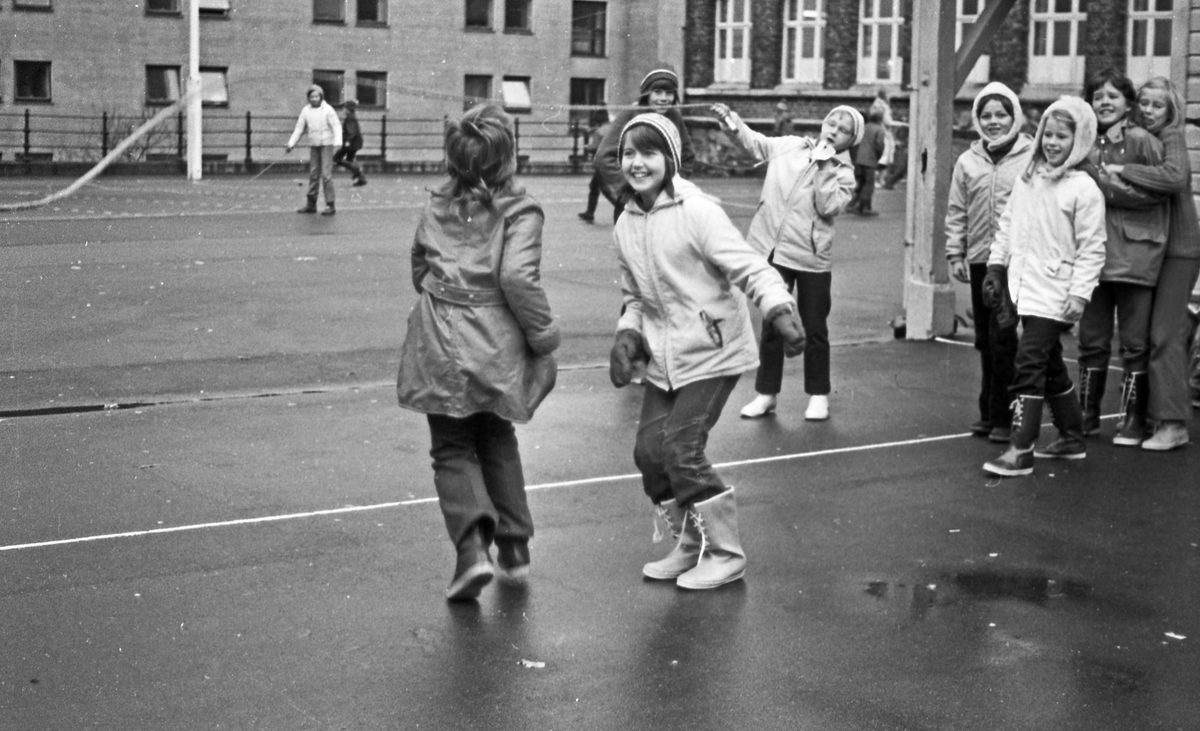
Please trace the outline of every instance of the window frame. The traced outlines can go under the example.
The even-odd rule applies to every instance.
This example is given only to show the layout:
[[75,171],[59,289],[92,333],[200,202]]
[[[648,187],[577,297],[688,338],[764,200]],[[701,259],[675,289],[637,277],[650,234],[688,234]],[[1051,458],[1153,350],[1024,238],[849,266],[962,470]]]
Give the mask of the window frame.
[[[318,24],[327,24],[346,25],[346,0],[313,0],[313,18],[312,22]],[[318,16],[318,8],[331,7],[336,4],[340,10],[336,17],[330,16]]]
[[[228,67],[220,66],[200,66],[199,71],[201,78],[201,103],[202,107],[214,108],[228,108],[230,104],[230,96],[228,74]],[[211,75],[220,74],[221,85],[224,96],[224,100],[209,100],[205,98],[205,82],[206,74]]]
[[[464,0],[464,29],[473,32],[492,32],[494,20],[494,0]],[[472,23],[472,5],[476,6],[476,12],[481,5],[485,11],[485,18],[483,22],[478,22]]]
[[[480,74],[465,74],[463,78],[463,105],[464,111],[482,103],[488,102],[492,100],[493,87],[493,76]],[[486,95],[480,95],[470,88],[472,81],[483,84],[486,88]]]
[[[826,4],[828,0],[812,0],[816,9],[809,11],[804,9],[805,0],[784,0],[782,4],[783,26],[781,77],[784,83],[822,83],[824,79],[824,32],[827,20]],[[805,39],[804,35],[806,30],[811,30],[813,57],[801,56],[805,46]],[[815,13],[815,19],[806,18],[806,13]]]
[[[346,74],[345,70],[329,69],[313,69],[312,74],[312,84],[320,86],[324,93],[324,101],[334,107],[339,107],[344,103],[345,97],[345,80]],[[336,78],[337,82],[337,94],[332,94],[330,90],[322,81],[320,74],[327,74],[331,79]]]
[[[608,15],[609,3],[605,0],[573,0],[572,7],[571,56],[576,57],[601,58],[607,57]],[[577,12],[583,6],[596,6],[603,8],[603,12],[589,12],[582,14],[583,18],[599,18],[599,24],[584,25],[579,22],[581,15]],[[584,39],[582,44],[587,50],[580,50],[580,38]]]
[[[179,101],[183,92],[183,79],[181,66],[166,64],[145,64],[145,79],[146,85],[144,101],[144,106],[168,106]],[[151,96],[151,71],[174,72],[174,89],[175,95],[172,99],[171,95],[161,98],[155,98]],[[169,80],[165,85],[169,89],[170,85]]]
[[[388,71],[355,70],[355,98],[360,109],[369,110],[386,110],[388,103]],[[362,91],[363,81],[383,83],[368,83],[367,85],[377,89],[373,103],[364,103]]]
[[[13,68],[13,101],[18,103],[47,104],[53,103],[53,66],[51,61],[45,61],[13,59],[11,63]],[[36,66],[45,70],[45,96],[21,96],[21,80],[20,75],[22,66]]]
[[[1147,8],[1141,11],[1136,8],[1139,0],[1128,0],[1128,16],[1126,30],[1126,70],[1130,78],[1144,81],[1157,76],[1171,78],[1173,50],[1173,25],[1176,15],[1175,0],[1171,0],[1171,7],[1166,10],[1155,9],[1156,0],[1144,0]],[[1134,55],[1138,23],[1145,23],[1145,53]],[[1164,56],[1155,52],[1155,43],[1159,38],[1165,20],[1167,52]]]
[[[532,0],[504,0],[505,5],[504,10],[504,25],[503,32],[512,34],[533,34],[533,16]],[[509,20],[515,9],[521,13],[524,21],[524,25],[510,25]],[[518,9],[514,6],[520,6]]]
[[[501,92],[500,96],[503,108],[507,113],[514,114],[529,113],[533,110],[531,77],[527,76],[506,75],[501,77]],[[517,97],[516,102],[522,101],[519,97],[523,95],[527,104],[511,103],[508,98],[507,89],[510,84],[523,86],[523,92],[513,94]]]
[[[230,19],[232,12],[232,0],[199,0],[200,6],[198,10],[201,19]],[[219,6],[223,3],[224,7],[205,7],[206,3]]]
[[[718,84],[748,84],[750,80],[750,54],[753,28],[751,0],[713,0],[716,4],[716,19],[714,29],[714,82]],[[742,10],[741,20],[736,20],[736,8],[740,6]],[[741,55],[735,55],[740,38]],[[723,6],[727,12],[722,12]]]
[[[1029,13],[1028,58],[1028,83],[1032,85],[1080,87],[1083,83],[1086,55],[1079,53],[1080,40],[1086,33],[1087,12],[1079,10],[1080,4],[1086,4],[1086,0],[1069,0],[1073,9],[1068,12],[1059,12],[1052,9],[1053,0],[1031,0]],[[1054,43],[1058,35],[1058,24],[1067,23],[1069,28],[1068,42],[1071,52],[1064,55],[1055,55]],[[1046,54],[1037,54],[1037,40],[1039,29],[1043,31]],[[1038,9],[1039,5],[1045,6],[1043,10]]]
[[[905,0],[860,0],[860,12],[858,32],[858,58],[856,79],[860,83],[869,83],[897,84],[902,80],[904,60],[899,51],[901,33],[904,23]],[[878,73],[883,65],[879,53],[879,39],[885,29],[887,33],[890,52],[886,62],[889,72],[886,77]],[[893,14],[886,16],[880,14],[880,5],[885,2],[891,2]],[[871,12],[866,12],[869,5]]]
[[53,12],[53,0],[13,0],[11,8],[15,11],[44,12]]
[[[589,126],[593,111],[589,109],[576,109],[576,107],[585,106],[593,107],[600,106],[607,107],[607,92],[608,88],[607,79],[602,77],[571,77],[569,81],[569,103],[571,107],[570,118],[571,122],[577,122],[585,128]],[[594,91],[598,87],[600,92],[598,96],[588,90]]]
[[[388,0],[355,0],[355,22],[357,26],[368,27],[387,27],[389,24],[389,13],[390,9]],[[362,11],[364,2],[373,2],[376,9],[376,16],[383,16],[373,19],[362,19]]]
[[169,3],[173,5],[173,9],[158,9],[150,7],[150,1],[146,0],[144,7],[144,14],[152,16],[182,16],[183,0],[160,0]]
[[[976,13],[966,13],[963,6],[966,0],[956,0],[956,31],[955,46],[956,50],[961,46],[969,28],[976,22],[986,7],[987,0],[976,0]],[[978,60],[969,73],[966,79],[966,83],[985,84],[990,80],[990,55],[985,53],[980,55]]]

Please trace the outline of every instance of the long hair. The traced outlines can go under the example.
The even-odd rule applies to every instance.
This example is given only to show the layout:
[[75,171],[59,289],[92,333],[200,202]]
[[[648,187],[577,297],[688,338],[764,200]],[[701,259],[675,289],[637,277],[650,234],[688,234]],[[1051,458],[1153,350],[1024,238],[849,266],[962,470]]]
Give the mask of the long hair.
[[512,180],[517,168],[514,128],[512,118],[496,105],[481,104],[467,111],[461,119],[448,121],[445,130],[445,148],[447,171],[453,183],[452,195],[456,198],[473,198],[489,206],[494,193]]
[[1135,123],[1156,135],[1166,130],[1181,127],[1184,123],[1184,102],[1178,91],[1168,78],[1160,76],[1152,78],[1143,84],[1138,91],[1139,99],[1143,90],[1155,89],[1164,91],[1168,112],[1167,119],[1161,128],[1152,130],[1149,127],[1140,110],[1140,105],[1134,105],[1133,119]]
[[[659,132],[649,125],[639,124],[629,129],[623,136],[623,145],[619,153],[623,159],[624,147],[630,147],[643,153],[658,151],[663,155],[666,164],[663,187],[669,195],[674,196],[673,179],[676,173],[676,168],[668,142]],[[624,180],[617,190],[618,199],[626,201],[633,199],[635,192],[629,182]]]

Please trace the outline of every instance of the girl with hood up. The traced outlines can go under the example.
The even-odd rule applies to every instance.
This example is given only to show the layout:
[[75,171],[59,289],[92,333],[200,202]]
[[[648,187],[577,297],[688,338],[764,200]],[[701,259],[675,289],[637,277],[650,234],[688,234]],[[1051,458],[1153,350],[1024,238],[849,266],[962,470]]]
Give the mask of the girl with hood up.
[[302,135],[307,134],[310,151],[310,178],[306,205],[296,211],[300,213],[316,213],[319,190],[324,189],[326,206],[321,215],[335,215],[335,191],[333,185],[333,152],[342,146],[342,127],[336,112],[324,99],[324,90],[314,83],[307,92],[308,105],[302,109],[293,132],[285,148],[288,153],[294,148]]
[[960,282],[969,283],[975,323],[975,348],[981,356],[982,381],[978,400],[980,419],[969,427],[971,432],[994,442],[1007,443],[1010,437],[1011,417],[1008,388],[1013,379],[1018,338],[1016,322],[999,323],[996,310],[985,306],[983,299],[983,284],[993,241],[1016,179],[1027,167],[1034,147],[1032,138],[1021,131],[1025,123],[1020,101],[1014,92],[1002,83],[992,82],[983,88],[973,102],[972,121],[979,138],[958,158],[952,176],[946,220],[946,252],[952,276]]
[[[1105,258],[1105,205],[1103,195],[1093,178],[1078,166],[1084,163],[1097,137],[1097,118],[1089,105],[1080,98],[1064,97],[1053,103],[1042,116],[1034,142],[1034,151],[1025,172],[1016,180],[991,249],[983,290],[988,299],[1003,295],[1005,281],[1023,325],[1016,357],[1016,375],[1012,385],[1012,430],[1008,449],[999,457],[984,464],[983,470],[1003,477],[1032,474],[1044,400],[1050,400],[1060,440],[1082,443],[1082,412],[1062,355],[1061,337],[1080,317],[1098,281]],[[1086,457],[1085,451],[1069,451],[1071,460]],[[1057,451],[1053,442],[1046,451]]]

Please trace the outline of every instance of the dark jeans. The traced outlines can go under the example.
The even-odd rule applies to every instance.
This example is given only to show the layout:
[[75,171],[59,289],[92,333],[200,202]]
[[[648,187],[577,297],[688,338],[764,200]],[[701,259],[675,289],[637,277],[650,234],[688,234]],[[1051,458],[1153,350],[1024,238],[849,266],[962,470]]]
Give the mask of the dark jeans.
[[1189,326],[1187,307],[1189,296],[1200,271],[1200,259],[1187,259],[1168,257],[1164,261],[1154,293],[1154,301],[1150,327],[1149,386],[1149,416],[1156,421],[1168,420],[1172,421],[1189,420],[1192,416],[1188,384],[1187,342]]
[[314,146],[310,148],[309,183],[307,195],[309,205],[315,207],[320,190],[323,186],[326,204],[331,204],[335,203],[335,192],[333,184],[333,146]]
[[457,545],[470,528],[478,524],[486,541],[490,543],[495,538],[527,538],[533,536],[533,522],[527,503],[522,466],[517,441],[512,423],[491,413],[480,412],[463,419],[435,414],[427,415],[432,441],[431,453],[437,496],[451,540]]
[[1019,341],[1015,365],[1016,371],[1015,379],[1009,390],[1013,397],[1024,395],[1044,397],[1060,395],[1067,392],[1073,385],[1064,362],[1061,336],[1072,328],[1070,323],[1039,317],[1027,316],[1022,318],[1022,331]]
[[[827,321],[831,308],[831,272],[801,272],[777,265],[771,262],[791,290],[794,286],[799,314],[807,339],[803,356],[804,366],[805,392],[810,395],[827,395],[831,392],[830,373],[830,352]],[[755,389],[758,394],[776,395],[781,392],[785,352],[784,341],[769,323],[763,321],[759,352],[760,365],[756,376]]]
[[713,468],[705,453],[708,434],[717,421],[739,378],[735,375],[698,381],[671,391],[665,391],[648,382],[644,386],[644,398],[634,454],[635,463],[641,472],[645,493],[657,504],[673,498],[682,506],[717,495],[725,490],[724,484]]
[[613,195],[612,195],[599,172],[594,173],[589,183],[589,191],[588,195],[586,213],[590,215],[594,215],[601,195],[613,205],[617,205]]
[[341,147],[333,154],[333,163],[350,171],[355,179],[361,179],[363,176],[361,169],[355,162],[355,160],[358,149],[349,147]]
[[856,182],[856,193],[850,207],[856,207],[862,211],[870,211],[875,187],[876,167],[854,164],[854,171]]
[[1120,350],[1124,370],[1128,372],[1146,372],[1149,358],[1149,333],[1154,294],[1153,287],[1125,283],[1101,281],[1094,289],[1080,321],[1078,334],[1079,362],[1081,367],[1104,370],[1108,368],[1114,327],[1114,310],[1118,321]]
[[982,295],[982,285],[987,269],[986,263],[969,264],[972,309],[975,322],[975,349],[980,352],[982,375],[979,403],[981,418],[994,426],[1007,427],[1011,422],[1009,387],[1012,383],[1015,375],[1015,360],[1018,347],[1018,331],[1015,324],[1008,328],[1000,327],[996,319],[996,312],[984,305]]

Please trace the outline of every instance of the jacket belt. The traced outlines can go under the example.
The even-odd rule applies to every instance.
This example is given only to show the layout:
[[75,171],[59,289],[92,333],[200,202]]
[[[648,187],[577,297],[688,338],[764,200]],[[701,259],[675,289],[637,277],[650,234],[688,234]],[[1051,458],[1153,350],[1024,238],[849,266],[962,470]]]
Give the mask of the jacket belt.
[[427,274],[422,281],[422,290],[434,298],[451,304],[467,306],[502,306],[508,304],[501,289],[471,289],[448,284],[437,279],[431,274]]

